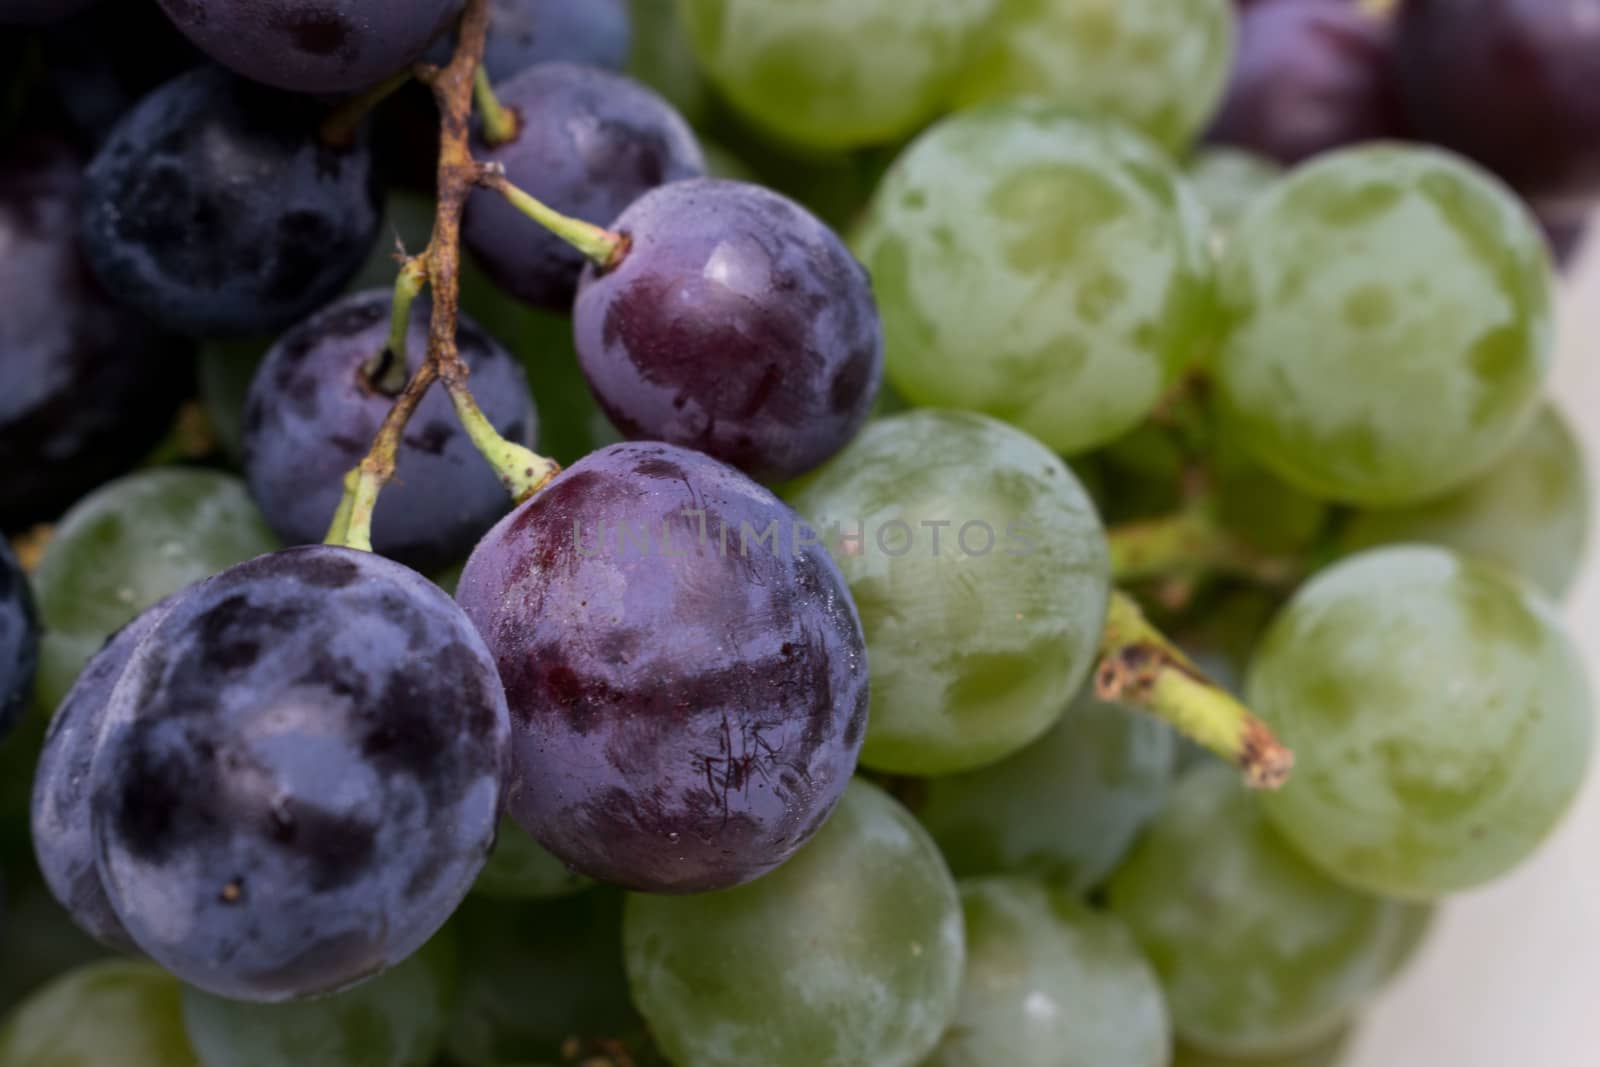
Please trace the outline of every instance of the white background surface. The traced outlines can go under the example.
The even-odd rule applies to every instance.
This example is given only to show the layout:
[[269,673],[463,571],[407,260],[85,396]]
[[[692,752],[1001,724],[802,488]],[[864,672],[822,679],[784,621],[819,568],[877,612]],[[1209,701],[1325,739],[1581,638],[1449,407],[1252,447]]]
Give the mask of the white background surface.
[[[1455,900],[1443,909],[1426,949],[1408,974],[1374,1007],[1348,1061],[1348,1067],[1600,1067],[1600,750],[1598,746],[1587,788],[1564,824],[1533,861],[1501,882]],[[1600,236],[1598,232],[1566,287],[1553,393],[1584,439],[1596,495],[1600,495],[1600,301]],[[1567,606],[1567,614],[1600,697],[1600,524],[1597,520],[1585,574]]]

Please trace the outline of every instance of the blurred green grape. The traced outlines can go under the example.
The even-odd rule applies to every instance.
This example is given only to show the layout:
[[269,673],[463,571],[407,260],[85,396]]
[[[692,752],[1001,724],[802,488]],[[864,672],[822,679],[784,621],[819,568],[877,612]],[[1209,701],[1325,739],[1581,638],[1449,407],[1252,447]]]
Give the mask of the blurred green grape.
[[1551,274],[1543,239],[1524,205],[1500,182],[1457,157],[1422,147],[1377,146],[1332,152],[1297,170],[1259,199],[1240,224],[1221,264],[1220,291],[1227,328],[1216,361],[1223,413],[1230,429],[1258,460],[1308,493],[1372,507],[1408,504],[1453,489],[1485,471],[1515,443],[1536,411],[1539,389],[1550,364],[1552,335]]
[[1280,1056],[1244,1059],[1214,1055],[1181,1045],[1177,1049],[1171,1067],[1336,1067],[1343,1062],[1350,1042],[1350,1031],[1342,1031],[1309,1049]]
[[568,867],[544,848],[511,819],[502,817],[494,850],[473,886],[474,893],[489,897],[513,900],[532,900],[568,896],[595,884]]
[[7,1067],[201,1067],[186,1039],[181,1014],[181,987],[177,980],[152,964],[128,961],[109,961],[85,966],[51,983],[13,1010],[0,1027],[0,1065]]
[[972,35],[996,7],[995,0],[709,0],[679,0],[679,15],[703,68],[733,106],[750,119],[787,140],[812,147],[837,148],[888,142],[914,131],[940,109],[968,53]]
[[244,1003],[222,999],[189,987],[183,992],[183,1019],[202,1067],[428,1067],[441,1045],[455,980],[455,949],[448,935],[441,935],[409,959],[381,975],[344,992],[306,1001],[277,1004]]
[[957,1014],[926,1067],[1168,1067],[1171,1047],[1170,1026],[1159,980],[1122,923],[1114,917],[1087,909],[1067,893],[1026,878],[990,878],[961,883],[967,942],[967,962]]
[[1085,691],[1048,733],[1011,757],[973,772],[928,780],[918,813],[958,877],[1006,873],[1033,874],[1080,896],[1099,885],[1121,861],[1144,825],[1161,810],[1173,772],[1177,745],[1173,731],[1152,716],[1098,700]]
[[1407,911],[1427,909],[1368,895],[1343,886],[1307,863],[1269,825],[1255,797],[1240,783],[1237,771],[1217,764],[1188,771],[1173,789],[1168,805],[1108,887],[1111,909],[1125,921],[1162,977],[1178,1038],[1194,1046],[1231,1055],[1268,1056],[1305,1049],[1342,1029],[1391,974],[1396,947],[1414,928]]
[[798,489],[791,503],[822,532],[849,583],[864,624],[871,667],[872,711],[861,759],[868,766],[897,773],[928,775],[973,769],[1003,758],[1042,735],[1062,715],[1096,660],[1108,590],[1108,566],[1104,536],[1091,503],[1064,462],[1027,435],[992,419],[970,413],[918,411],[872,421],[848,448]]
[[873,278],[885,328],[888,378],[914,404],[980,410],[1019,426],[1058,452],[1074,455],[1110,442],[1142,421],[1183,369],[1204,352],[1213,334],[1210,291],[1213,266],[1204,214],[1172,165],[1152,144],[1112,123],[1080,116],[1067,107],[1025,101],[976,109],[945,120],[918,139],[889,170],[855,243]]
[[1197,152],[1188,163],[1187,172],[1191,187],[1209,216],[1213,248],[1221,255],[1234,230],[1257,199],[1284,176],[1284,169],[1274,161],[1237,148],[1217,146],[1209,146]]
[[629,896],[625,924],[626,964],[633,995],[666,1057],[681,1067],[910,1067],[930,1052],[956,1009],[963,962],[963,928],[957,887],[933,843],[909,813],[880,790],[859,780],[852,783],[826,825],[791,861],[756,882],[726,891],[683,897]]
[[1503,569],[1427,546],[1374,549],[1334,565],[1301,588],[1269,630],[1249,671],[1247,702],[1299,757],[1289,785],[1265,801],[1272,820],[1307,856],[1350,885],[1401,896],[1430,897],[1483,884],[1509,871],[1529,855],[1559,820],[1583,782],[1592,736],[1590,697],[1580,657],[1545,598]]
[[1584,456],[1578,441],[1557,410],[1547,403],[1534,423],[1488,471],[1447,497],[1407,509],[1367,512],[1354,516],[1342,532],[1341,547],[1348,552],[1388,543],[1428,542],[1506,566],[1537,583],[1549,596],[1564,597],[1577,577],[1589,536],[1591,496]]
[[953,94],[958,107],[1022,96],[1041,96],[1115,118],[1139,128],[1175,153],[1187,146],[1213,116],[1222,99],[1232,65],[1235,14],[1230,0],[1002,0],[999,12],[981,31],[978,45]]

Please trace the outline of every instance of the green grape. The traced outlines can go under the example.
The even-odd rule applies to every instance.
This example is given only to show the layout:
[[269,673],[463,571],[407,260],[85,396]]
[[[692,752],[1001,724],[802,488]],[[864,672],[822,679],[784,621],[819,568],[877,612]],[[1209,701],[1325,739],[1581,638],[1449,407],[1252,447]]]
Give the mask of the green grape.
[[12,1011],[0,1029],[0,1066],[14,1067],[201,1067],[186,1038],[181,1015],[181,988],[179,982],[154,965],[129,961],[108,961],[80,968],[44,987]]
[[517,824],[508,818],[502,818],[494,850],[473,886],[473,892],[490,897],[516,900],[544,899],[571,895],[593,884],[590,880],[576,873],[545,849]]
[[234,564],[274,550],[278,546],[241,481],[230,476],[207,470],[161,468],[136,472],[105,485],[76,504],[61,521],[33,577],[44,633],[36,695],[43,706],[56,707],[85,663],[115,631],[152,604]]
[[1151,143],[1117,125],[1073,113],[1067,106],[1024,101],[967,111],[935,125],[898,159],[879,188],[855,247],[872,274],[885,327],[887,374],[893,385],[914,404],[979,410],[1016,424],[1061,453],[1077,454],[1110,442],[1143,421],[1182,370],[1204,351],[1213,333],[1211,290],[1212,261],[1204,213],[1174,168]]
[[1336,1067],[1343,1062],[1350,1042],[1350,1031],[1342,1031],[1308,1049],[1279,1056],[1245,1059],[1215,1055],[1181,1045],[1177,1049],[1171,1067]]
[[1172,775],[1177,747],[1175,734],[1161,721],[1133,710],[1102,702],[1085,691],[1050,731],[1020,752],[996,764],[972,772],[928,780],[918,813],[958,877],[1017,872],[1040,876],[1078,895],[1098,886],[1118,865],[1145,824],[1161,810]]
[[678,12],[704,70],[736,109],[777,136],[810,147],[839,148],[888,142],[914,131],[940,109],[967,55],[970,37],[997,6],[994,0],[682,0]]
[[1188,164],[1187,173],[1191,187],[1207,212],[1210,221],[1213,248],[1220,254],[1225,248],[1233,232],[1258,198],[1283,177],[1284,169],[1274,161],[1237,148],[1212,146],[1198,151]]
[[622,961],[622,898],[619,892],[602,888],[564,899],[537,901],[504,901],[473,894],[450,923],[459,945],[460,973],[457,1007],[446,1044],[451,1061],[473,1067],[508,1061],[560,1059],[563,1044],[572,1037],[614,1037],[636,1031],[640,1023],[629,999]]
[[758,881],[735,889],[689,897],[630,896],[623,930],[627,971],[636,1002],[667,1059],[682,1067],[910,1067],[930,1052],[956,1009],[965,950],[958,888],[931,839],[910,814],[875,786],[853,781],[826,825],[791,861]]
[[1407,509],[1356,514],[1342,532],[1341,547],[1351,552],[1385,543],[1429,542],[1509,567],[1538,584],[1545,592],[1558,599],[1570,590],[1578,574],[1589,533],[1591,503],[1589,483],[1582,448],[1558,411],[1547,403],[1534,423],[1487,472],[1447,497]]
[[1236,231],[1220,266],[1220,294],[1228,327],[1215,362],[1223,412],[1230,429],[1257,459],[1306,492],[1358,504],[1387,507],[1411,503],[1452,489],[1482,472],[1511,447],[1536,410],[1540,385],[1550,364],[1552,334],[1551,273],[1543,240],[1526,207],[1498,181],[1460,158],[1425,147],[1376,146],[1332,152],[1297,170],[1258,200]]
[[1225,433],[1212,446],[1213,491],[1218,520],[1231,533],[1253,549],[1269,555],[1288,556],[1304,554],[1317,544],[1329,524],[1332,509],[1323,501],[1292,486],[1249,457]]
[[1164,811],[1108,886],[1111,907],[1129,926],[1161,976],[1178,1037],[1194,1046],[1230,1055],[1265,1056],[1300,1050],[1336,1033],[1391,974],[1397,944],[1409,935],[1418,906],[1368,895],[1341,885],[1307,863],[1277,834],[1232,768],[1217,765],[1194,768],[1179,780]]
[[1222,99],[1232,65],[1234,12],[1228,0],[1002,0],[999,13],[983,29],[975,53],[957,84],[955,99],[958,107],[1022,96],[1041,96],[1114,117],[1140,129],[1173,151],[1183,150],[1212,117]]
[[455,948],[447,935],[435,938],[416,955],[383,974],[346,991],[313,1000],[280,1004],[257,1004],[225,1000],[189,987],[183,993],[183,1016],[189,1038],[204,1067],[428,1067],[441,1045],[455,978]]
[[264,360],[272,342],[260,338],[238,341],[207,341],[200,349],[198,361],[198,380],[200,400],[208,422],[225,456],[235,465],[242,464],[243,413],[249,390],[257,369]]
[[654,89],[666,99],[692,124],[700,126],[711,116],[712,94],[675,12],[675,0],[629,0],[634,30],[630,72],[633,77]]
[[1301,588],[1269,630],[1249,670],[1247,702],[1299,756],[1294,777],[1266,806],[1272,820],[1305,854],[1348,884],[1400,896],[1429,897],[1481,885],[1508,871],[1529,855],[1559,820],[1583,782],[1592,731],[1590,699],[1580,657],[1545,599],[1499,566],[1472,561],[1433,546],[1378,548],[1340,562]]
[[1026,878],[990,878],[961,883],[967,943],[967,959],[960,1003],[954,1020],[926,1067],[1167,1067],[1171,1043],[1170,1026],[1159,980],[1122,923],[1112,916],[1087,909],[1066,892]]
[[1063,713],[1093,666],[1101,636],[1109,582],[1105,539],[1091,502],[1065,464],[1032,438],[995,420],[971,413],[918,411],[872,421],[849,447],[799,489],[792,501],[835,551],[863,620],[872,672],[872,711],[861,759],[868,766],[897,773],[929,775],[969,770],[1001,759],[1043,734]]

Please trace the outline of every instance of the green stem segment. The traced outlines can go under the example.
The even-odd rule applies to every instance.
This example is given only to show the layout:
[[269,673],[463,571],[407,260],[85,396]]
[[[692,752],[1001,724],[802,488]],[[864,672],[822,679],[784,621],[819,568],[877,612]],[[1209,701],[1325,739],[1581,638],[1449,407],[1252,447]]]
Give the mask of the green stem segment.
[[626,236],[612,232],[582,220],[561,214],[511,183],[500,169],[491,165],[485,167],[480,183],[487,188],[497,191],[522,213],[575,248],[602,270],[608,270],[618,264],[627,251],[629,242]]
[[458,386],[447,379],[446,384],[460,421],[474,445],[495,470],[500,480],[516,503],[520,503],[531,497],[551,481],[560,470],[559,465],[521,445],[506,439],[498,433],[478,406],[470,390],[462,382]]
[[403,70],[375,87],[342,102],[324,121],[320,131],[320,138],[324,144],[335,147],[347,147],[354,143],[357,131],[370,113],[384,100],[404,86],[414,76],[411,70]]
[[482,123],[482,134],[486,142],[492,146],[504,144],[515,138],[520,127],[517,113],[501,104],[494,92],[486,70],[480,65],[474,74],[474,98]]
[[1293,754],[1277,739],[1270,729],[1240,702],[1208,679],[1176,646],[1147,621],[1137,603],[1124,592],[1112,592],[1095,681],[1096,693],[1101,699],[1138,707],[1163,719],[1191,739],[1243,771],[1248,785],[1260,789],[1278,789],[1286,782],[1294,764]]
[[415,300],[427,282],[426,258],[422,255],[405,259],[397,276],[391,308],[390,328],[384,349],[369,360],[363,369],[368,381],[378,390],[389,395],[397,395],[404,389],[409,373],[409,359],[407,339],[409,334],[411,310]]
[[1293,561],[1263,555],[1249,546],[1216,521],[1210,507],[1204,501],[1169,516],[1126,523],[1111,528],[1107,534],[1113,576],[1118,583],[1196,578],[1215,573],[1248,579],[1267,585],[1281,585],[1294,579],[1301,568]]

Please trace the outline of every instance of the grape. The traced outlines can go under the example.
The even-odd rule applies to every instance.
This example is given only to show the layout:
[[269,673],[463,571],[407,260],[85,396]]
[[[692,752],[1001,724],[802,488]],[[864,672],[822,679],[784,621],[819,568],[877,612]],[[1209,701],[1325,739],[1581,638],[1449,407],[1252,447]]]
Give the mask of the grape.
[[1190,186],[1210,217],[1213,247],[1220,253],[1226,246],[1229,237],[1258,197],[1282,177],[1282,169],[1270,160],[1242,150],[1225,147],[1208,147],[1197,152],[1190,162],[1187,170]]
[[6,543],[0,539],[0,734],[7,732],[15,725],[32,692],[39,652],[39,625],[27,577]]
[[792,142],[819,148],[844,148],[888,142],[913,132],[938,111],[968,51],[970,37],[996,9],[996,0],[820,0],[800,4],[781,0],[683,0],[678,11],[704,70],[737,110],[772,133]]
[[39,870],[51,892],[81,929],[112,949],[137,950],[109,900],[97,866],[91,820],[91,765],[103,730],[111,695],[133,654],[175,602],[174,596],[144,611],[109,639],[105,647],[90,659],[51,720],[35,774],[30,808],[32,837]]
[[1171,1067],[1337,1067],[1344,1062],[1350,1039],[1350,1031],[1341,1031],[1333,1037],[1305,1051],[1266,1058],[1251,1057],[1246,1059],[1218,1056],[1180,1045]]
[[114,1063],[119,1067],[201,1067],[185,1036],[181,1019],[181,985],[154,965],[128,961],[109,961],[82,967],[44,987],[10,1013],[0,1031],[0,1062],[10,1067],[84,1067]]
[[192,985],[232,1000],[278,1001],[338,990],[401,961],[429,939],[460,903],[487,857],[494,835],[509,733],[503,695],[487,651],[453,601],[421,576],[372,553],[310,545],[233,566],[182,597],[137,648],[114,692],[91,772],[94,839],[106,892],[130,936],[147,954]]
[[1116,868],[1146,823],[1162,809],[1178,748],[1172,731],[1156,719],[1083,693],[1050,732],[1012,757],[977,771],[928,781],[918,813],[957,876],[1022,873],[1038,876],[1074,894],[1082,895],[1099,885]]
[[1241,16],[1238,58],[1222,109],[1208,132],[1208,140],[1248,149],[1286,164],[1294,164],[1322,152],[1364,141],[1402,137],[1407,133],[1394,77],[1393,36],[1389,20],[1363,8],[1360,4],[1319,0],[1276,0],[1252,7]]
[[1266,807],[1275,824],[1308,856],[1347,884],[1394,895],[1428,897],[1481,885],[1510,870],[1530,854],[1566,810],[1583,781],[1592,731],[1589,696],[1579,655],[1544,599],[1496,566],[1464,560],[1441,548],[1411,546],[1371,550],[1330,567],[1301,589],[1271,627],[1250,669],[1248,702],[1299,756],[1294,780]]
[[1531,427],[1486,473],[1447,497],[1407,509],[1356,514],[1342,531],[1341,544],[1346,551],[1357,551],[1377,545],[1406,542],[1429,542],[1506,566],[1532,580],[1550,596],[1560,598],[1571,589],[1582,562],[1590,525],[1590,490],[1581,446],[1556,409],[1547,404]]
[[630,1002],[622,959],[622,895],[614,890],[600,889],[568,899],[540,901],[501,901],[473,895],[450,923],[460,942],[461,992],[447,1045],[451,1061],[474,1067],[527,1059],[561,1061],[562,1047],[571,1038],[611,1037],[636,1030],[640,1022]]
[[52,518],[84,492],[134,465],[164,434],[185,391],[190,368],[188,348],[112,302],[83,264],[74,239],[83,181],[78,156],[58,140],[23,141],[7,146],[0,177],[0,345],[0,529],[11,531]]
[[265,84],[304,93],[351,93],[374,85],[415,61],[435,37],[445,31],[462,6],[459,0],[258,0],[217,3],[204,0],[158,0],[169,17],[204,53],[238,73]]
[[[82,243],[91,266],[116,297],[171,329],[191,334],[242,335],[274,332],[296,321],[335,296],[358,269],[376,240],[380,212],[369,152],[362,144],[338,149],[319,142],[315,132],[325,109],[316,102],[257,88],[214,69],[200,69],[174,79],[144,98],[114,129],[87,171]],[[196,5],[197,10],[243,10],[237,6]]]
[[187,1033],[204,1067],[429,1067],[442,1042],[455,980],[456,954],[448,935],[440,935],[412,957],[381,976],[345,992],[307,1002],[265,1005],[225,1000],[191,988],[183,993],[183,1015]]
[[30,25],[43,24],[69,17],[93,4],[96,0],[0,0],[0,25]]
[[[243,454],[246,477],[265,518],[286,544],[315,543],[323,539],[344,492],[344,475],[361,462],[395,400],[380,383],[392,354],[385,357],[392,300],[390,291],[371,290],[346,296],[283,336],[268,354],[253,380],[244,412]],[[396,482],[380,499],[371,524],[374,550],[423,571],[440,569],[465,556],[476,541],[511,507],[505,488],[460,425],[445,389],[435,389],[421,402],[398,449]],[[520,363],[464,315],[456,328],[458,350],[472,374],[472,388],[488,421],[507,440],[531,447],[537,434],[534,404]],[[420,367],[429,349],[430,303],[421,300],[412,307],[405,352],[409,373]]]
[[913,404],[976,409],[1017,424],[1057,451],[1075,454],[1103,445],[1136,426],[1208,340],[1211,261],[1204,214],[1157,148],[1115,125],[1077,115],[1066,107],[1023,101],[964,112],[935,126],[902,155],[880,187],[856,246],[874,279],[887,334],[887,370],[892,385]]
[[966,925],[967,957],[961,1002],[951,1026],[924,1067],[1167,1067],[1170,1053],[1170,1027],[1159,981],[1126,929],[1114,917],[1088,910],[1069,894],[1026,878],[993,878],[962,882],[961,891]]
[[1409,0],[1397,16],[1397,48],[1401,90],[1407,110],[1420,135],[1472,156],[1531,193],[1594,196],[1600,189],[1600,0],[1568,0],[1558,3],[1524,0]]
[[908,812],[875,787],[856,781],[819,835],[788,864],[754,884],[720,893],[693,897],[629,897],[624,927],[625,961],[635,1000],[667,1058],[683,1067],[860,1067],[910,1067],[929,1053],[956,1009],[965,950],[958,891],[935,846]]
[[953,95],[958,107],[1022,96],[1042,96],[1116,118],[1140,129],[1172,151],[1184,148],[1210,119],[1223,95],[1233,51],[1233,13],[1224,0],[1003,0],[998,15],[987,24]]
[[[1233,769],[1214,764],[1189,771],[1177,782],[1167,807],[1109,885],[1111,909],[1126,922],[1160,974],[1178,1037],[1195,1046],[1227,1055],[1262,1057],[1297,1051],[1338,1031],[1389,976],[1396,948],[1413,927],[1408,911],[1426,909],[1349,890],[1309,865],[1272,830],[1254,796],[1246,791]],[[1312,780],[1301,767],[1296,767],[1296,783]]]
[[1532,207],[1548,242],[1556,262],[1563,268],[1571,267],[1585,247],[1593,203],[1584,199],[1554,199],[1532,202]]
[[872,675],[872,712],[861,760],[875,769],[908,774],[946,774],[994,763],[1044,734],[1063,714],[1097,658],[1108,591],[1108,566],[1104,537],[1092,504],[1064,463],[1029,436],[986,417],[965,413],[920,411],[873,421],[847,450],[792,496],[796,507],[821,529],[839,528],[829,536],[865,624]]
[[[619,72],[628,65],[632,44],[632,18],[627,0],[490,0],[488,31],[482,65],[493,82],[500,83],[539,63],[570,62]],[[455,39],[453,34],[429,51],[429,59],[441,66],[449,62],[454,50]]]
[[1445,492],[1481,473],[1512,445],[1532,416],[1551,355],[1551,275],[1542,241],[1525,209],[1496,181],[1460,159],[1426,148],[1379,146],[1340,150],[1300,169],[1260,199],[1236,232],[1221,267],[1221,293],[1230,326],[1216,362],[1224,420],[1255,457],[1294,486],[1314,494],[1364,505],[1398,506]]
[[621,263],[609,271],[585,270],[574,311],[574,334],[583,371],[609,419],[628,437],[669,442],[702,450],[766,482],[795,478],[837,454],[866,420],[882,378],[883,333],[868,276],[835,234],[797,203],[753,184],[706,179],[663,186],[637,200],[613,225],[633,241]]
[[[474,149],[479,160],[504,166],[508,180],[554,209],[597,225],[607,225],[640,195],[660,185],[704,174],[704,162],[693,133],[685,121],[656,93],[621,75],[568,63],[547,63],[525,70],[494,88],[501,104],[517,116],[517,132],[511,140],[494,146],[479,140]],[[565,311],[572,301],[584,260],[577,250],[524,215],[495,190],[477,190],[468,201],[462,238],[491,277],[510,293],[536,306]]]
[[734,470],[697,453],[664,444],[622,444],[605,449],[576,464],[493,529],[472,553],[457,596],[495,654],[516,725],[507,800],[510,815],[559,859],[590,878],[647,891],[692,892],[741,884],[778,866],[816,832],[849,780],[866,725],[867,677],[860,623],[838,570],[808,530],[781,502]]
[[570,895],[589,886],[591,881],[574,872],[535,841],[510,818],[502,818],[495,848],[473,887],[473,893],[501,899],[545,899]]
[[53,708],[62,701],[81,668],[112,634],[149,606],[231,565],[278,547],[241,482],[229,475],[203,470],[155,469],[133,473],[84,498],[61,520],[33,577],[44,628],[38,689],[39,704]]

